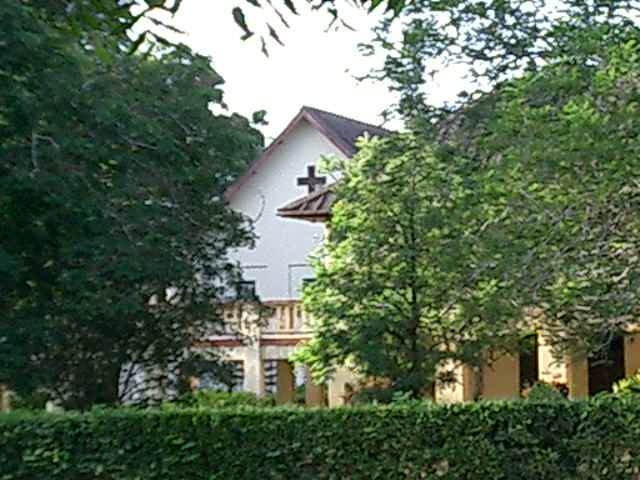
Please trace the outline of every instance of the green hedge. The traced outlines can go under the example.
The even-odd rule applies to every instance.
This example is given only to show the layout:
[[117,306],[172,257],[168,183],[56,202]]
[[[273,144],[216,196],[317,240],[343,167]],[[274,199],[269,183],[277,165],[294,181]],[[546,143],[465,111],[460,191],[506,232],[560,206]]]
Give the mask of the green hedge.
[[0,479],[61,479],[70,480],[93,479],[168,479],[381,479],[410,478],[477,480],[516,479],[633,479],[640,466],[640,403],[630,399],[605,399],[588,402],[537,403],[533,402],[485,403],[449,406],[379,407],[313,410],[280,408],[207,411],[99,411],[87,414],[49,415],[6,414],[0,417]]

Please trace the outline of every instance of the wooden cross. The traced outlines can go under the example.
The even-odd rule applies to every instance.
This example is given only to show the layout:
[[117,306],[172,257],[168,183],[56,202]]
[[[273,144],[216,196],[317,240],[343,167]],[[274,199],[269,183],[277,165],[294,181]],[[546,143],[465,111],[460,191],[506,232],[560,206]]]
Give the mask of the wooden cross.
[[307,177],[297,177],[297,185],[302,186],[306,185],[308,188],[308,193],[311,193],[315,191],[317,186],[326,185],[326,177],[315,177],[315,166],[307,166]]

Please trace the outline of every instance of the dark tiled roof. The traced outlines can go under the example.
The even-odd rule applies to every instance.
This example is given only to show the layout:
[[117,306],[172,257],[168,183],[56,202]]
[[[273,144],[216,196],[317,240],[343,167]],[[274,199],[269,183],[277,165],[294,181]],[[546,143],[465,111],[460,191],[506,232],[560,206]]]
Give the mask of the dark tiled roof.
[[[310,107],[304,106],[301,111],[311,123],[315,125],[328,138],[346,155],[350,157],[354,156],[357,152],[356,144],[358,139],[366,134],[380,137],[389,136],[392,132],[386,129],[329,112]],[[319,221],[326,221],[330,215],[330,210],[335,198],[331,184],[329,186],[299,198],[278,209],[277,214],[282,217],[300,219],[314,222]]]
[[341,150],[352,157],[357,152],[356,141],[366,133],[372,136],[383,137],[393,133],[387,129],[318,109],[306,106],[301,109],[308,113],[320,126],[324,128],[326,135],[341,147]]
[[323,221],[327,220],[330,214],[330,208],[334,201],[335,196],[332,190],[332,184],[305,196],[297,199],[282,207],[277,210],[277,214],[282,217],[303,219],[309,221]]

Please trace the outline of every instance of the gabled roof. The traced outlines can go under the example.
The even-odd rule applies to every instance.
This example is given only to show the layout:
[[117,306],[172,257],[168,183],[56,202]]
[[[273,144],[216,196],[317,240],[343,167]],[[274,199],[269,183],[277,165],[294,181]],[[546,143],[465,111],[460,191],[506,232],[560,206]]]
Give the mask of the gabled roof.
[[332,187],[334,185],[330,185],[305,196],[297,199],[282,207],[277,210],[277,215],[286,218],[293,218],[305,220],[313,222],[322,221],[326,221],[330,215],[330,209],[334,201],[335,197]]
[[356,154],[357,149],[356,144],[357,139],[367,133],[372,136],[385,136],[391,133],[389,130],[332,113],[304,105],[299,112],[283,131],[248,168],[247,172],[237,179],[225,192],[225,198],[229,200],[257,171],[272,155],[274,151],[296,127],[302,121],[307,121],[322,134],[340,151],[349,158]]
[[372,136],[377,136],[381,137],[391,134],[389,130],[332,113],[310,107],[304,106],[301,111],[308,112],[311,118],[322,133],[340,149],[347,157],[352,157],[357,151],[356,142],[365,132]]

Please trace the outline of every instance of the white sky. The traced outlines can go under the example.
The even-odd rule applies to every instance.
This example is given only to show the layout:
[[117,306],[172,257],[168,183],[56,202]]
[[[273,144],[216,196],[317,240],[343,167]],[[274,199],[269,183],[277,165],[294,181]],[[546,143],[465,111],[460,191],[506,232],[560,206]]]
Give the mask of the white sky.
[[[358,52],[357,43],[368,41],[372,36],[371,29],[379,20],[381,13],[368,14],[363,10],[348,7],[345,1],[343,13],[350,25],[356,28],[355,33],[343,27],[336,31],[325,32],[331,17],[324,12],[313,12],[302,2],[298,2],[301,16],[287,15],[291,29],[285,28],[266,6],[262,9],[256,9],[246,2],[245,12],[250,27],[263,27],[266,17],[275,28],[286,46],[280,46],[273,41],[269,42],[269,58],[261,53],[258,35],[244,43],[240,38],[242,32],[232,19],[231,11],[234,2],[219,0],[186,0],[172,23],[186,33],[180,39],[196,51],[212,58],[214,68],[225,78],[225,100],[231,110],[250,117],[252,112],[263,109],[267,111],[268,125],[261,128],[268,141],[277,136],[303,105],[313,106],[378,125],[382,120],[379,114],[396,99],[383,83],[359,82],[353,77],[365,73],[382,62],[382,58],[365,58]],[[451,98],[462,86],[459,76],[452,74],[444,76],[437,86],[434,99]],[[397,123],[387,127],[400,128]]]

